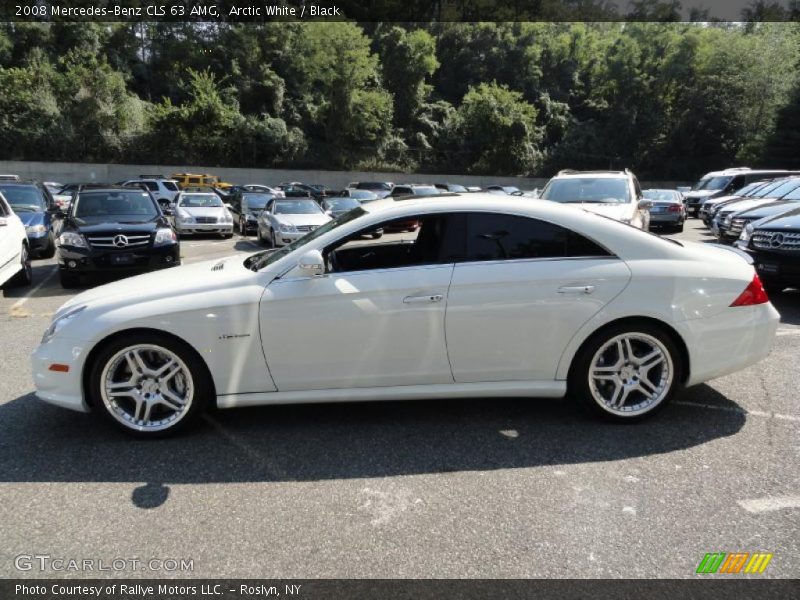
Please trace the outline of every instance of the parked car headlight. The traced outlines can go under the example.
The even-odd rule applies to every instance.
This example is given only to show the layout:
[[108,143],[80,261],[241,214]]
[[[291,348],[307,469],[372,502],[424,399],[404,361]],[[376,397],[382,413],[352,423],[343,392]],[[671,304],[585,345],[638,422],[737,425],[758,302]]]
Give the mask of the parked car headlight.
[[726,226],[730,226],[732,219],[732,215],[726,215],[723,220],[723,224]]
[[753,224],[747,224],[743,229],[740,235],[739,240],[745,242],[749,242],[751,236],[753,232]]
[[155,238],[154,245],[157,246],[173,243],[177,241],[177,235],[172,229],[168,228],[164,228],[157,230]]
[[179,208],[177,211],[177,217],[179,221],[183,222],[190,223],[194,222],[194,218],[187,212]]
[[69,231],[62,233],[59,237],[59,246],[68,246],[80,248],[88,248],[88,245],[85,239],[81,234],[74,232]]
[[26,227],[26,233],[31,234],[42,234],[46,233],[47,229],[43,224],[39,224]]
[[232,215],[228,210],[224,211],[223,215],[220,220],[220,222],[225,223],[232,223],[233,221]]
[[83,305],[70,310],[59,317],[53,320],[48,328],[45,332],[40,343],[45,343],[48,341],[72,319],[78,314],[88,307]]
[[295,226],[290,224],[280,224],[279,227],[280,231],[284,233],[296,233],[297,231]]

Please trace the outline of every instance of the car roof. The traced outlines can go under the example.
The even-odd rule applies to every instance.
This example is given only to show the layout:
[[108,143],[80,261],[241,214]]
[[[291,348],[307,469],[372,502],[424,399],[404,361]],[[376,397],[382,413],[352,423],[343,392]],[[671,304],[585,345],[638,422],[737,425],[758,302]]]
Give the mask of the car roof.
[[[633,174],[623,171],[579,171],[565,170],[556,174],[552,179],[574,179],[597,178],[611,178],[615,179],[624,178],[628,178]],[[512,186],[503,186],[507,188]]]

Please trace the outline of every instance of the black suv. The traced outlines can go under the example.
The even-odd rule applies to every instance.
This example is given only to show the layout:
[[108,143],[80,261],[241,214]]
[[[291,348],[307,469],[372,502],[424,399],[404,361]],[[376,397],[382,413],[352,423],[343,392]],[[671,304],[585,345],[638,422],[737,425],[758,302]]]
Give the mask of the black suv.
[[251,232],[255,232],[258,228],[258,215],[262,212],[268,201],[274,197],[274,194],[267,192],[256,192],[241,188],[230,195],[226,202],[229,209],[233,214],[235,226],[238,227],[239,231],[242,236],[247,236]]
[[800,207],[778,216],[763,219],[747,225],[742,236],[735,245],[752,256],[756,270],[768,294],[782,291],[786,287],[800,287]]
[[148,191],[116,186],[109,186],[104,188],[78,189],[64,218],[58,245],[58,259],[61,282],[64,287],[74,287],[80,283],[80,276],[84,274],[141,272],[180,265],[180,252],[177,234],[155,200]]

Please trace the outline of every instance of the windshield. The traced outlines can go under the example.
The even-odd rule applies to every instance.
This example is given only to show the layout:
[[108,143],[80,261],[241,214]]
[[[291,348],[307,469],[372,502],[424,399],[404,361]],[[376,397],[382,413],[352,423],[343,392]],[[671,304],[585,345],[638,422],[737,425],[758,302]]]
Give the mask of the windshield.
[[760,198],[767,197],[771,192],[784,184],[785,180],[779,180],[766,185],[762,188],[751,196],[755,198]]
[[219,197],[214,194],[184,194],[179,201],[178,206],[195,208],[196,207],[222,207],[223,204]]
[[713,191],[722,189],[729,183],[733,176],[717,176],[715,177],[711,177],[700,180],[693,188],[693,190],[704,190]]
[[678,201],[678,197],[676,192],[669,190],[644,190],[642,193],[645,198],[658,201],[665,201],[676,202]]
[[345,213],[317,228],[300,238],[276,251],[266,251],[255,254],[247,258],[244,263],[244,266],[254,271],[259,271],[267,266],[276,262],[285,256],[339,226],[367,214],[365,210],[359,207]]
[[267,202],[274,197],[270,194],[262,193],[249,193],[242,196],[242,203],[244,208],[252,212],[263,210]]
[[800,185],[800,179],[794,179],[787,181],[782,184],[769,193],[769,196],[779,198],[787,194],[792,191]]
[[391,190],[391,185],[387,183],[383,182],[359,182],[356,187],[359,189],[370,190]]
[[348,210],[360,206],[360,202],[354,198],[329,198],[324,201],[324,205],[326,209],[335,211]]
[[541,195],[542,199],[565,203],[629,203],[628,179],[624,178],[581,178],[568,178],[551,180]]
[[780,199],[784,200],[800,200],[800,186],[798,186]]
[[468,191],[467,188],[461,185],[455,184],[447,184],[447,187],[448,191],[455,193],[463,193]]
[[15,212],[43,212],[46,208],[45,200],[40,190],[34,186],[26,185],[0,185],[0,190]]
[[80,194],[77,200],[73,202],[73,215],[77,220],[101,218],[108,220],[109,217],[135,217],[135,220],[147,221],[160,215],[149,194],[145,192],[129,191],[104,191]]
[[440,190],[434,187],[416,187],[412,189],[412,193],[416,196],[426,196],[439,195],[441,194]]
[[273,211],[273,214],[312,214],[321,213],[322,211],[318,204],[313,200],[284,200],[276,201]]
[[374,200],[378,199],[378,196],[372,192],[365,190],[351,190],[349,193],[350,197],[363,201],[367,201]]

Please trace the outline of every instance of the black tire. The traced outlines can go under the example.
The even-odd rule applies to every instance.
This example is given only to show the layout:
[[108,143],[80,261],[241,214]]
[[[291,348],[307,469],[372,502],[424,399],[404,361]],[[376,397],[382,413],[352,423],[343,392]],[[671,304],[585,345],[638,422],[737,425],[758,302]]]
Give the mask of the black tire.
[[33,278],[30,254],[27,244],[23,242],[20,253],[20,261],[21,269],[8,281],[8,287],[26,287],[31,285]]
[[41,250],[38,257],[45,258],[52,258],[55,254],[56,250],[56,246],[54,237],[51,231],[49,236],[48,245],[45,249]]
[[240,219],[239,224],[239,231],[241,236],[246,237],[248,237],[246,220],[242,219]]
[[[625,321],[602,329],[589,338],[580,349],[573,360],[568,377],[568,395],[583,409],[593,415],[614,422],[636,422],[650,417],[665,407],[672,398],[683,380],[684,367],[683,356],[671,334],[661,327],[645,321]],[[606,344],[618,336],[642,334],[658,341],[669,356],[669,361],[665,360],[663,368],[671,373],[671,379],[650,406],[637,411],[633,410],[628,414],[601,404],[591,389],[588,376],[596,353]],[[636,393],[639,398],[641,393],[635,390],[631,394]],[[616,384],[625,389],[621,382]],[[643,356],[635,354],[636,359]]]
[[674,227],[673,231],[677,233],[680,233],[684,231],[684,224],[683,222],[678,225],[679,226]]
[[59,271],[59,276],[60,282],[62,287],[66,289],[72,289],[78,287],[80,284],[80,276],[77,274],[68,272],[63,269]]
[[226,234],[222,234],[222,238],[225,239],[230,239],[233,237],[233,233],[224,233]]
[[259,225],[257,228],[257,240],[260,245],[266,245],[266,239],[263,237],[261,228]]
[[269,243],[270,247],[273,248],[278,248],[274,230],[271,230],[270,234]]
[[[191,425],[208,407],[215,396],[213,382],[206,365],[194,349],[184,342],[170,336],[154,332],[141,332],[114,338],[105,344],[95,356],[89,374],[88,389],[92,406],[106,419],[115,426],[128,434],[138,438],[151,439],[172,435]],[[191,375],[191,382],[194,393],[188,409],[171,425],[163,429],[153,430],[137,428],[133,425],[128,425],[114,415],[111,408],[104,401],[101,386],[103,372],[109,362],[122,351],[139,345],[147,345],[161,347],[177,355],[185,365]]]

